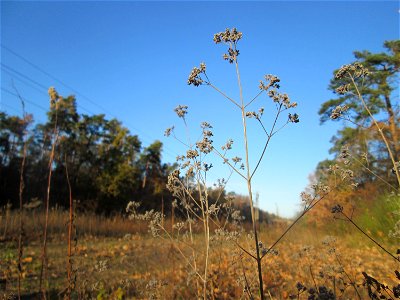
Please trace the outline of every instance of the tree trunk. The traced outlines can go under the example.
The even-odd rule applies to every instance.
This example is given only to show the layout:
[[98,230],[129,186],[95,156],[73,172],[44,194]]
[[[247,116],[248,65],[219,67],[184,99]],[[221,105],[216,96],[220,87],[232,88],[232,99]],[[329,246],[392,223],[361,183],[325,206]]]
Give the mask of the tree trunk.
[[400,147],[398,134],[398,130],[396,122],[395,114],[394,114],[392,105],[388,94],[384,95],[385,100],[386,108],[389,118],[388,119],[389,125],[389,129],[391,136],[391,141],[393,145],[393,152],[395,160],[398,161],[399,159]]

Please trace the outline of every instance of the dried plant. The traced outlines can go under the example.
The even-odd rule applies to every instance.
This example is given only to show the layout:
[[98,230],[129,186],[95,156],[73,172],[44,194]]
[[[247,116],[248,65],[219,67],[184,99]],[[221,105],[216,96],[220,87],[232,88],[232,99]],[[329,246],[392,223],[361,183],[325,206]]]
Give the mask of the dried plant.
[[45,206],[46,215],[45,216],[45,222],[43,234],[43,241],[42,254],[40,274],[39,281],[39,291],[42,292],[43,298],[46,299],[46,287],[43,287],[43,282],[47,277],[47,263],[48,265],[47,250],[48,225],[49,217],[50,194],[53,165],[55,154],[55,149],[58,141],[59,133],[57,124],[58,114],[57,115],[60,97],[54,88],[50,88],[48,92],[50,97],[50,107],[55,113],[55,119],[53,131],[52,135],[51,150],[49,157],[48,170],[49,170],[48,175],[47,188]]
[[[356,96],[361,103],[375,127],[384,143],[393,167],[391,171],[395,174],[398,184],[400,190],[400,172],[399,168],[400,162],[396,160],[391,147],[383,130],[383,126],[378,123],[363,97],[360,90],[366,77],[369,75],[369,71],[360,63],[357,62],[352,64],[342,66],[335,74],[335,79],[343,81],[343,84],[336,89],[336,93],[341,94],[339,95],[350,94]],[[334,109],[331,114],[331,119],[343,118],[354,123],[345,113],[350,109],[345,105],[343,106],[339,106]],[[355,95],[351,90],[350,86],[354,87]],[[398,148],[398,145],[394,146]]]
[[[68,247],[67,254],[67,279],[68,283],[67,290],[67,298],[71,300],[71,294],[76,284],[76,271],[73,265],[73,250],[72,246],[73,240],[73,231],[75,227],[75,223],[74,222],[75,218],[74,209],[74,203],[72,193],[72,189],[68,171],[67,158],[65,155],[65,170],[69,193],[69,211],[68,234],[68,239],[67,243]],[[77,238],[75,235],[74,242],[76,249],[77,243]]]
[[[385,183],[396,197],[400,190],[400,178],[399,161],[396,161],[393,152],[381,125],[376,120],[370,110],[360,91],[364,81],[370,72],[360,63],[353,63],[355,64],[345,65],[340,68],[335,75],[335,80],[340,80],[344,83],[336,89],[336,93],[343,95],[350,94],[358,98],[385,145],[387,151],[392,165],[391,173],[396,176],[398,187],[393,185],[370,169],[367,153],[362,153],[360,159],[352,155],[348,146],[344,145],[339,156],[343,161],[344,165],[348,166],[349,170],[347,174],[353,176],[353,172],[351,169],[352,162],[355,162],[381,181]],[[363,272],[364,280],[363,286],[368,289],[368,296],[372,299],[393,299],[399,297],[398,289],[400,285],[390,288],[365,272]],[[341,204],[337,204],[330,209],[337,219],[342,220],[352,225],[359,232],[364,236],[371,241],[386,254],[397,262],[400,262],[399,251],[395,254],[392,253],[365,230],[360,227],[353,219],[352,214],[345,213],[345,209]],[[345,106],[338,106],[331,112],[331,119],[336,119],[341,118],[351,122],[357,126],[362,126],[352,121],[347,114],[349,107]],[[388,234],[393,237],[397,236],[392,232],[397,232],[397,227]],[[353,188],[357,188],[357,184],[353,184]],[[400,223],[400,219],[396,224],[396,226]],[[399,271],[395,270],[396,276]],[[399,145],[394,145],[395,149]],[[354,90],[355,94],[350,91]],[[400,280],[399,276],[396,277]]]
[[[272,138],[289,123],[299,123],[299,116],[295,113],[289,113],[286,121],[278,125],[282,113],[297,106],[297,102],[292,102],[287,94],[280,92],[280,80],[277,76],[269,74],[264,76],[258,87],[259,91],[254,98],[248,100],[244,99],[238,59],[239,53],[237,46],[243,35],[237,29],[233,28],[214,34],[214,43],[227,46],[227,52],[223,55],[223,59],[234,65],[239,89],[239,96],[237,100],[229,96],[215,85],[208,77],[206,63],[201,63],[199,67],[194,67],[189,75],[188,84],[196,87],[201,86],[209,86],[234,105],[234,109],[240,112],[243,134],[243,145],[245,157],[242,163],[242,158],[235,156],[229,158],[228,153],[232,148],[233,140],[229,138],[226,144],[222,146],[220,150],[214,146],[212,139],[213,134],[210,126],[207,122],[202,123],[202,139],[193,145],[184,143],[175,136],[173,127],[166,130],[165,135],[168,136],[172,135],[179,141],[188,147],[187,154],[177,159],[181,162],[181,169],[187,169],[186,177],[194,176],[199,188],[199,196],[202,198],[201,187],[206,186],[205,181],[206,176],[196,176],[200,170],[206,173],[211,166],[202,161],[209,153],[213,153],[220,157],[223,163],[229,166],[231,174],[235,173],[243,179],[247,187],[252,225],[252,237],[254,245],[254,250],[247,250],[236,241],[237,246],[245,253],[256,261],[258,278],[258,293],[261,299],[265,299],[262,272],[262,258],[274,248],[264,249],[259,241],[255,208],[253,199],[252,180],[258,169]],[[251,168],[249,159],[248,119],[255,119],[265,135],[265,143],[255,166]],[[263,106],[256,111],[248,111],[249,106],[259,98],[262,94],[266,94],[275,106],[276,110],[271,112],[274,116],[274,122],[268,131],[261,118],[265,112]],[[204,231],[208,233],[209,221],[209,216],[217,210],[219,206],[209,206],[205,192],[204,202],[197,203],[195,199],[191,199],[199,206],[204,215],[200,217],[205,223]],[[188,188],[180,182],[179,171],[175,171],[171,176],[169,189],[177,196]],[[180,105],[175,110],[178,116],[183,119],[186,126],[186,117],[188,106]],[[244,289],[250,298],[254,297],[249,289]],[[209,238],[205,237],[207,252]],[[203,279],[206,285],[207,279],[205,275]],[[207,296],[204,291],[204,299]],[[181,200],[186,198],[180,196]]]
[[32,115],[27,114],[25,111],[25,102],[18,90],[13,83],[14,89],[21,103],[22,109],[23,117],[22,121],[24,130],[23,135],[24,143],[23,141],[22,155],[22,159],[20,169],[19,195],[19,224],[18,247],[18,299],[21,299],[21,284],[23,273],[22,259],[23,253],[24,222],[23,207],[24,207],[23,194],[25,186],[24,175],[25,166],[27,154],[27,150],[29,143],[27,128],[32,122]]

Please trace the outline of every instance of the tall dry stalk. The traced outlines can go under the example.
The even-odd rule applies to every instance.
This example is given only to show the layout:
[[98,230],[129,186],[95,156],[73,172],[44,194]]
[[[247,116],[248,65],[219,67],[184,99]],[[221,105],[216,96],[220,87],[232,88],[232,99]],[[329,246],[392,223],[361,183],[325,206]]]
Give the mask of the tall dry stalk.
[[24,180],[24,174],[28,143],[28,139],[26,139],[26,134],[27,134],[26,130],[28,126],[31,121],[31,117],[25,111],[25,104],[24,100],[16,88],[13,82],[13,86],[21,102],[22,107],[24,132],[23,133],[23,140],[24,140],[22,152],[22,159],[20,169],[19,199],[19,226],[18,249],[18,263],[17,261],[18,269],[18,299],[21,300],[21,283],[23,274],[22,267],[23,245],[24,228],[23,217],[23,193],[25,185]]
[[22,271],[22,267],[23,245],[24,226],[23,219],[23,201],[24,179],[24,174],[25,164],[27,149],[27,142],[24,143],[23,152],[23,156],[20,169],[20,175],[19,198],[19,227],[18,250],[18,299],[21,299],[21,291]]
[[72,189],[68,171],[67,158],[65,155],[65,170],[69,193],[69,213],[68,236],[68,242],[67,265],[67,279],[68,281],[67,296],[69,300],[71,299],[71,295],[73,287],[73,273],[72,250],[72,234],[74,223],[74,215],[73,204]]
[[265,298],[264,293],[262,271],[261,259],[257,228],[257,223],[255,215],[255,211],[253,199],[252,182],[251,170],[249,160],[249,146],[248,141],[247,130],[246,113],[241,81],[237,56],[238,52],[236,48],[236,43],[234,39],[230,44],[230,49],[233,49],[233,53],[232,59],[234,60],[240,94],[240,105],[242,121],[243,129],[243,135],[245,151],[245,158],[246,180],[247,187],[250,207],[251,213],[253,233],[255,245],[256,253],[257,270],[258,274],[259,288],[260,297],[262,300]]
[[58,102],[60,98],[58,94],[54,88],[49,88],[49,94],[50,98],[51,108],[55,110],[55,119],[52,136],[51,151],[49,156],[48,171],[49,169],[48,175],[46,195],[45,208],[45,223],[43,233],[43,242],[42,249],[41,264],[39,282],[39,290],[42,294],[43,299],[46,299],[46,287],[43,288],[43,280],[47,278],[47,269],[48,265],[47,256],[47,240],[49,217],[49,208],[50,200],[51,182],[53,165],[55,154],[55,150],[58,140],[59,133],[57,125],[58,117]]
[[[242,33],[233,28],[214,35],[214,42],[218,44],[221,43],[228,46],[228,51],[222,57],[229,62],[235,65],[236,76],[239,89],[239,97],[240,101],[236,101],[218,88],[210,81],[206,73],[206,65],[202,62],[199,68],[193,68],[188,80],[188,84],[196,86],[205,85],[210,87],[216,91],[229,101],[234,104],[236,109],[240,110],[243,133],[245,163],[238,169],[235,165],[242,160],[236,156],[230,160],[226,156],[226,150],[230,150],[233,142],[230,140],[222,149],[224,153],[220,152],[212,146],[212,143],[206,135],[201,142],[197,144],[197,148],[203,153],[214,152],[230,167],[232,172],[236,172],[246,183],[251,214],[252,228],[252,233],[254,240],[254,244],[255,256],[238,244],[242,250],[256,260],[259,287],[258,287],[260,299],[265,299],[262,270],[262,254],[261,256],[262,245],[259,241],[255,209],[253,199],[252,180],[262,160],[271,139],[277,132],[290,123],[299,123],[298,114],[290,115],[282,127],[276,129],[277,122],[280,114],[284,111],[297,106],[297,103],[292,103],[287,95],[278,92],[280,79],[273,75],[265,75],[265,84],[262,80],[259,86],[260,91],[254,98],[247,102],[245,102],[239,68],[237,43],[242,37]],[[262,152],[255,167],[252,169],[250,165],[249,152],[248,128],[247,121],[248,118],[254,118],[259,122],[266,136],[266,141]],[[264,92],[272,99],[276,106],[276,111],[275,120],[270,131],[266,130],[261,120],[264,110],[262,107],[257,113],[253,111],[247,111],[248,106],[251,104]],[[178,117],[180,110],[182,116],[184,117],[187,106],[178,106]],[[167,129],[168,133],[173,129]],[[244,170],[243,174],[240,170]]]

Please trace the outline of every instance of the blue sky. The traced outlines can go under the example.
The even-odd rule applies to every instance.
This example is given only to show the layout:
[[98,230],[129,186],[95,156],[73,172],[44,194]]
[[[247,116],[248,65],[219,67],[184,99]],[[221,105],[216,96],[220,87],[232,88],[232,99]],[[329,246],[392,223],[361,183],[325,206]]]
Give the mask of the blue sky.
[[[289,126],[273,139],[254,181],[254,192],[259,192],[261,208],[289,217],[299,210],[299,194],[305,187],[318,162],[328,157],[329,141],[341,124],[335,123],[319,124],[318,111],[320,104],[334,96],[327,89],[333,70],[352,61],[354,50],[383,51],[383,41],[399,39],[399,3],[395,1],[362,1],[214,2],[31,2],[1,1],[1,109],[11,114],[22,114],[17,98],[8,92],[14,92],[12,81],[26,101],[26,109],[33,114],[37,122],[45,122],[45,110],[48,106],[47,88],[53,86],[64,96],[76,94],[79,112],[90,114],[105,113],[109,118],[116,117],[135,134],[139,134],[144,146],[159,138],[165,145],[164,162],[172,162],[184,149],[174,140],[163,137],[164,129],[176,124],[178,135],[185,139],[183,125],[172,110],[179,104],[189,105],[188,123],[192,141],[199,136],[199,123],[206,120],[214,126],[214,146],[222,145],[229,137],[235,141],[231,156],[243,156],[243,143],[240,114],[231,104],[207,87],[195,88],[186,84],[191,68],[204,61],[207,65],[207,71],[214,84],[237,100],[238,91],[234,67],[221,59],[226,47],[213,44],[213,34],[234,26],[244,33],[240,44],[240,67],[245,97],[252,98],[258,91],[258,84],[265,74],[277,74],[281,79],[281,89],[300,105],[295,109],[302,121],[294,126]],[[265,137],[256,123],[250,121],[251,166],[255,165]],[[214,166],[210,180],[228,176],[228,169],[214,158],[209,158]],[[254,104],[253,108],[265,107],[266,126],[275,112],[265,96]],[[246,184],[238,177],[233,175],[226,189],[245,194]],[[6,49],[12,50],[60,81],[46,75]]]

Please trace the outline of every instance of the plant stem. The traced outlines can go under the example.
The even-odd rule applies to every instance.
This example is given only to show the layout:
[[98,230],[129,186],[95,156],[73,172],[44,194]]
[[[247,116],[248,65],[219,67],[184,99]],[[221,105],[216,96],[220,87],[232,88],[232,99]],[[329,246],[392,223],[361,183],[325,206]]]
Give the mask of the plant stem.
[[58,137],[57,123],[58,115],[56,110],[56,118],[54,126],[53,135],[54,139],[53,139],[51,152],[50,154],[48,167],[49,169],[46,198],[45,221],[43,239],[42,256],[40,274],[39,285],[39,289],[42,293],[43,299],[46,299],[46,288],[42,289],[43,280],[43,276],[47,279],[47,238],[49,215],[49,209],[50,193],[52,173],[52,165],[54,160],[55,152],[55,148],[57,143]]
[[252,173],[250,177],[251,178],[253,177],[261,162],[264,156],[266,150],[273,135],[273,131],[275,127],[281,111],[282,104],[280,104],[279,109],[276,115],[273,125],[269,134],[267,132],[267,140],[265,144],[261,155],[257,163],[255,168]]
[[352,220],[342,211],[341,210],[341,214],[352,224],[364,235],[369,239],[376,245],[380,248],[386,253],[396,260],[396,261],[400,262],[400,259],[396,257],[382,246],[375,240],[369,235],[364,231]]
[[235,56],[235,64],[238,83],[240,95],[241,105],[242,122],[243,126],[243,132],[245,148],[245,156],[247,176],[246,180],[247,182],[247,186],[249,197],[249,202],[251,211],[253,232],[255,242],[256,256],[258,276],[259,286],[260,299],[264,300],[264,294],[262,273],[262,269],[260,253],[256,223],[255,216],[252,193],[252,184],[251,186],[252,177],[250,172],[248,140],[247,133],[246,116],[245,107],[239,69],[237,58]]
[[69,300],[71,299],[71,294],[73,285],[72,284],[72,239],[73,219],[74,215],[73,214],[73,205],[72,190],[70,181],[69,176],[67,162],[67,158],[65,155],[65,168],[67,181],[69,192],[69,203],[70,207],[69,210],[69,216],[68,237],[68,254],[67,267],[68,289],[67,296]]
[[[267,255],[284,237],[296,224],[301,219],[303,218],[305,214],[306,214],[313,208],[330,193],[338,187],[338,185],[336,185],[331,191],[327,193],[322,196],[311,205],[306,208],[290,225],[279,237],[268,249],[262,256],[261,259]],[[312,199],[315,200],[315,199],[316,198]]]
[[[23,224],[24,226],[23,219],[23,191],[25,186],[24,183],[24,171],[26,159],[28,142],[25,138],[23,149],[23,156],[20,169],[20,174],[19,197],[19,227],[18,250],[18,299],[21,300],[21,291],[22,271],[22,267],[23,245],[23,237],[24,229]],[[22,106],[24,125],[28,126],[27,116],[25,112],[25,104],[23,99],[16,88],[13,82],[13,86],[21,102]],[[24,130],[23,138],[27,132]]]
[[241,106],[234,100],[228,96],[223,92],[216,87],[210,83],[208,84],[219,93],[230,101],[236,106],[239,108],[241,108]]

